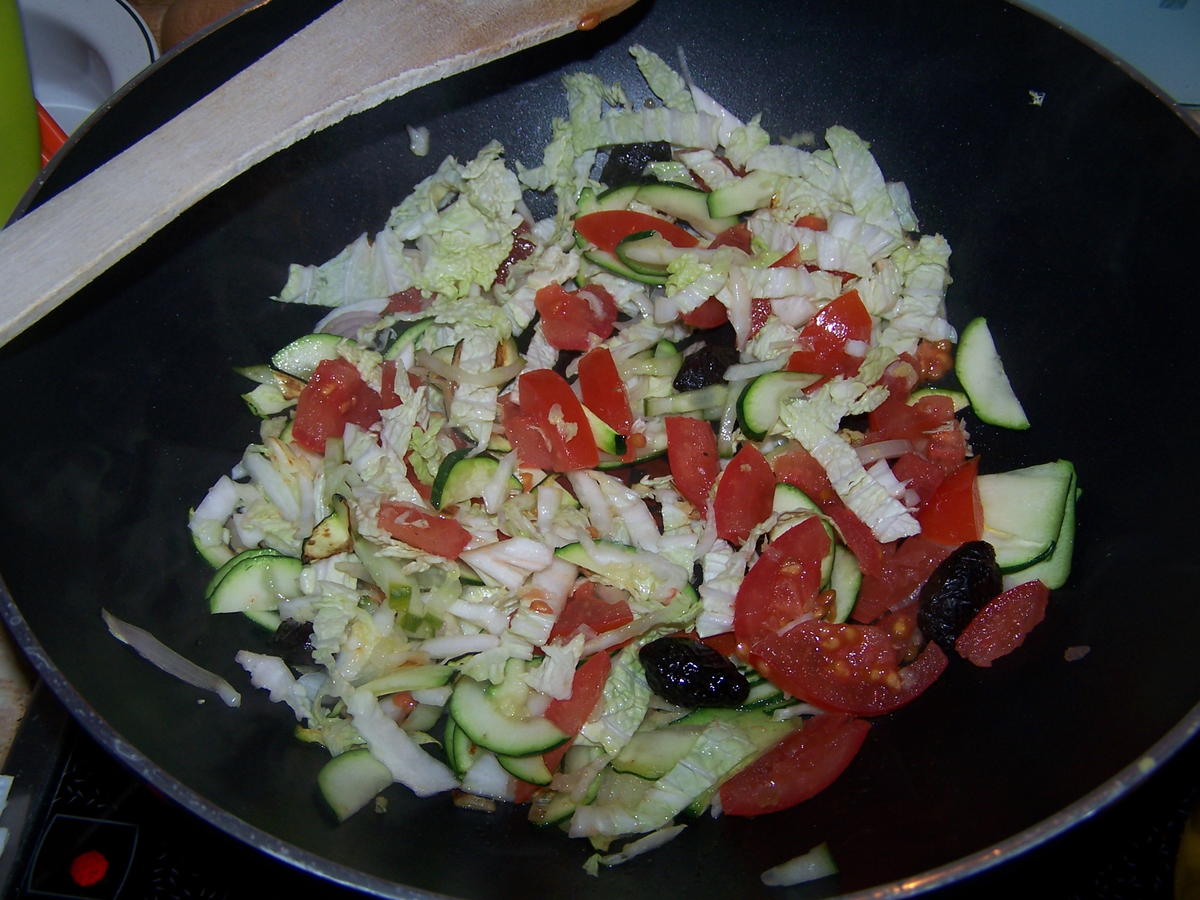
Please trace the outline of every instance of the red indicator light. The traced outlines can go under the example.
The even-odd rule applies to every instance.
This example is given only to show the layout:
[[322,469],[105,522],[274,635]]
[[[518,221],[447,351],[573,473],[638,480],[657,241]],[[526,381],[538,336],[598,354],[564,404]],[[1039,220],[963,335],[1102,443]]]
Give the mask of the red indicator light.
[[70,866],[70,875],[75,884],[85,888],[98,884],[106,876],[109,866],[108,859],[104,854],[96,850],[87,850],[75,857]]

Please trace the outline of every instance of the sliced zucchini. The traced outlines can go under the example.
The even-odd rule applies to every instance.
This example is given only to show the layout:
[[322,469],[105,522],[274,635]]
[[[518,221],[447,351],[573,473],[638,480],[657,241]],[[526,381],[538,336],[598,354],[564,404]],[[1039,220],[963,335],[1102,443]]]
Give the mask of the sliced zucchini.
[[374,679],[361,686],[378,696],[407,691],[426,690],[447,685],[454,674],[455,670],[449,666],[436,664],[403,666],[387,674]]
[[[472,448],[464,448],[452,452],[446,456],[440,465],[432,485],[430,501],[435,510],[482,496],[482,492],[495,476],[500,463],[496,458],[486,454],[471,456]],[[521,481],[514,476],[510,476],[509,482],[510,490],[521,492]]]
[[315,333],[301,336],[275,353],[271,358],[271,367],[307,382],[321,361],[338,357],[337,347],[346,339],[338,335],[322,333]]
[[757,376],[746,386],[738,400],[738,414],[739,426],[745,435],[752,440],[762,440],[778,426],[781,407],[785,401],[802,393],[808,387],[820,380],[823,376],[817,374],[776,371]]
[[302,565],[300,559],[279,554],[248,551],[234,558],[225,574],[218,572],[219,580],[214,579],[207,594],[211,612],[218,613],[276,610],[281,599],[300,595],[299,581]]
[[611,766],[617,772],[632,774],[645,779],[656,780],[662,777],[676,765],[691,749],[699,736],[701,729],[697,727],[668,727],[636,732],[630,740],[613,760]]
[[645,184],[637,190],[636,199],[660,212],[685,221],[696,229],[714,236],[738,223],[737,214],[714,216],[710,210],[709,193],[687,185],[669,183]]
[[626,438],[617,432],[601,419],[586,406],[582,406],[584,412],[592,433],[593,438],[599,450],[615,456],[623,456],[627,448]]
[[1051,555],[1060,532],[1069,502],[1075,470],[1069,461],[1058,461],[1006,472],[983,475],[977,479],[983,510],[983,539],[994,546],[998,566],[1005,574],[1029,567]]
[[863,579],[862,571],[854,554],[842,544],[834,543],[832,566],[828,585],[835,593],[835,608],[833,621],[841,623],[848,620],[856,603]]
[[667,449],[666,432],[661,420],[652,420],[646,421],[646,426],[642,434],[645,441],[638,449],[633,459],[625,459],[616,457],[610,454],[602,454],[597,468],[601,470],[607,470],[640,464],[659,457],[665,454]]
[[518,757],[497,754],[496,758],[502,768],[518,779],[527,783],[542,786],[549,785],[553,776],[546,764],[543,756],[537,754]]
[[241,395],[251,413],[260,418],[267,418],[280,413],[297,404],[297,397],[287,398],[277,384],[271,383],[264,383],[258,385],[250,391]]
[[476,745],[501,755],[517,757],[543,753],[563,743],[569,737],[548,719],[538,716],[519,718],[506,714],[497,701],[494,690],[470,678],[462,677],[456,682],[449,706],[449,712],[459,729]]
[[355,554],[366,569],[371,580],[383,593],[392,609],[406,610],[415,590],[416,583],[415,576],[405,572],[400,561],[382,554],[378,546],[363,538],[356,537],[353,545]]
[[838,542],[836,534],[829,520],[821,514],[819,506],[801,490],[793,485],[785,483],[777,483],[773,497],[773,513],[780,514],[797,512],[802,514],[800,518],[791,517],[783,521],[772,530],[770,537],[773,541],[796,525],[806,520],[808,515],[814,515],[818,517],[829,539],[830,545],[829,551],[822,560],[821,577],[822,586],[828,585],[833,571],[835,552]]
[[728,386],[723,383],[715,383],[696,390],[677,393],[663,397],[647,397],[644,402],[645,415],[652,416],[676,415],[713,410],[723,411],[728,398]]
[[913,391],[909,396],[908,404],[913,405],[923,398],[928,396],[947,397],[952,401],[954,410],[957,414],[970,406],[970,401],[967,395],[962,391],[945,388],[938,388],[926,386]]
[[314,527],[312,532],[302,545],[302,559],[306,563],[343,553],[353,552],[354,542],[351,532],[349,509],[343,497],[335,497],[332,504],[332,511]]
[[416,347],[418,341],[434,323],[433,317],[414,321],[389,344],[383,353],[384,359],[396,359],[406,346]]
[[444,724],[443,737],[443,744],[449,767],[461,778],[469,770],[480,750],[456,724],[452,717],[447,717]]
[[615,251],[617,258],[628,268],[643,275],[661,278],[664,284],[668,276],[667,267],[671,261],[686,251],[675,247],[654,231],[646,231],[629,235],[618,242]]
[[360,747],[346,751],[327,762],[317,775],[318,787],[323,798],[340,822],[344,821],[371,802],[377,795],[393,783],[394,779],[388,767],[374,757],[368,749]]
[[762,170],[752,172],[736,181],[716,189],[707,195],[708,214],[715,218],[734,216],[760,208],[769,204],[774,196],[780,180],[780,175]]
[[674,597],[677,590],[686,601],[699,602],[695,589],[686,582],[681,586],[676,584],[679,567],[656,554],[647,552],[626,544],[608,540],[594,540],[591,549],[577,542],[556,549],[555,555],[601,577],[604,581],[639,596],[666,599]]
[[1065,585],[1069,577],[1071,570],[1076,527],[1076,506],[1078,493],[1077,476],[1073,475],[1067,496],[1063,518],[1051,555],[1032,565],[1003,575],[1003,586],[1006,590],[1031,580],[1039,580],[1053,591]]
[[638,193],[640,185],[636,183],[630,183],[598,192],[590,187],[585,187],[581,192],[577,206],[577,217],[598,211],[627,209],[633,201]]
[[656,274],[650,274],[639,272],[629,267],[614,254],[594,248],[583,252],[583,257],[595,265],[605,270],[628,279],[647,284],[660,286],[666,283],[666,273]]
[[964,328],[959,341],[955,366],[957,376],[964,388],[976,415],[984,422],[1006,428],[1021,430],[1029,428],[1030,423],[1020,402],[1016,396],[1004,369],[985,318],[980,317],[973,320]]

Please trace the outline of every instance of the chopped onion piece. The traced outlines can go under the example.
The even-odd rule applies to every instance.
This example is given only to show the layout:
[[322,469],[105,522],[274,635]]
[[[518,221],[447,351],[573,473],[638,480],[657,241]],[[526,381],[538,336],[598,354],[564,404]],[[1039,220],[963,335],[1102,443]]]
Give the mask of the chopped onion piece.
[[415,362],[430,372],[453,382],[483,387],[499,387],[514,379],[521,372],[525,365],[524,359],[520,359],[506,366],[493,368],[481,373],[475,373],[444,362],[426,350],[418,350],[415,355]]
[[314,328],[314,332],[323,332],[353,339],[362,327],[371,325],[378,321],[389,303],[389,298],[370,298],[353,302],[336,308],[320,320]]
[[837,874],[839,870],[830,852],[826,843],[822,842],[807,852],[763,872],[761,876],[762,882],[769,886],[787,886],[807,882]]
[[618,852],[601,856],[598,861],[602,866],[609,867],[623,863],[642,854],[661,847],[682,832],[686,826],[682,825],[675,825],[659,829],[628,843]]
[[230,707],[239,707],[242,697],[226,680],[188,660],[164,644],[144,629],[125,622],[102,608],[101,615],[110,632],[115,638],[129,646],[145,659],[163,671],[197,688],[214,692]]
[[913,442],[905,439],[891,439],[860,445],[855,448],[859,461],[865,466],[882,459],[894,459],[914,450]]

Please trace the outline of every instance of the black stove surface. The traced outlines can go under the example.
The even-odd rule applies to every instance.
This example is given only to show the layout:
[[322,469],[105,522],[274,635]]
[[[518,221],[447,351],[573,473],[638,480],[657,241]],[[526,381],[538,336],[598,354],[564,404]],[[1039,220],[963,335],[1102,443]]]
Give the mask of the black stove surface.
[[[9,898],[81,898],[85,900],[231,900],[248,897],[357,898],[365,895],[306,874],[231,838],[185,810],[137,777],[80,729],[47,690],[39,688],[3,770],[15,780],[1,823],[11,831],[8,848],[0,857],[0,895]],[[1182,829],[1194,805],[1200,801],[1200,742],[1192,741],[1128,796],[1058,839],[992,871],[927,896],[935,900],[1027,896],[1081,900],[1167,900],[1173,897],[1174,865]]]

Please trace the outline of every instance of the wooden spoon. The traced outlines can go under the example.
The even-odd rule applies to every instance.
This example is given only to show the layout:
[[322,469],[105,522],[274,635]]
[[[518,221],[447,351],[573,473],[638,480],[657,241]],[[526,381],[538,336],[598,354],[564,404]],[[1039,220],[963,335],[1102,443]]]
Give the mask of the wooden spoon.
[[28,327],[202,198],[272,154],[327,126],[419,87],[579,29],[587,29],[633,4],[634,0],[345,0],[204,98],[95,171],[0,232],[0,347]]

